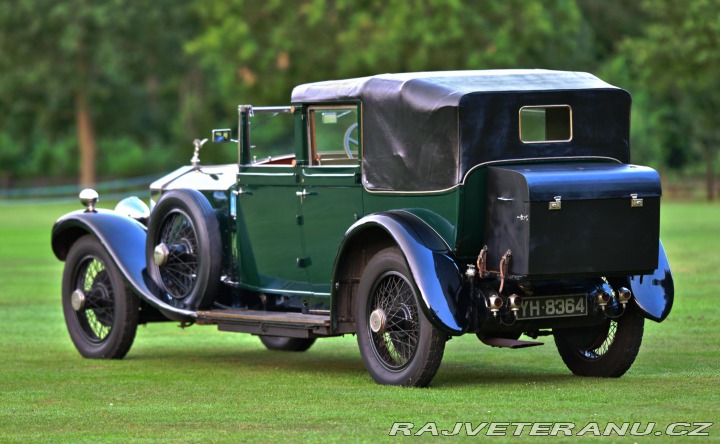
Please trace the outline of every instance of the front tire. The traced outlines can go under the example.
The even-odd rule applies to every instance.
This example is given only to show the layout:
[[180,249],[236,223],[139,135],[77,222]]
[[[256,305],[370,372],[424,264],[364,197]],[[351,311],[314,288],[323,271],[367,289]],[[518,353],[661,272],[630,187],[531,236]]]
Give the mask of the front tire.
[[638,354],[642,340],[644,325],[644,319],[630,304],[622,316],[616,320],[609,319],[606,323],[598,327],[578,328],[558,330],[553,332],[557,349],[567,367],[575,374],[580,376],[601,377],[620,377],[631,367]]
[[401,252],[396,248],[388,248],[377,253],[369,262],[361,278],[355,306],[355,318],[359,349],[366,368],[375,381],[380,384],[424,387],[430,383],[440,366],[447,338],[429,322],[420,309],[417,296],[411,275]]
[[77,350],[86,358],[103,359],[121,359],[127,354],[135,338],[139,315],[139,304],[137,296],[128,290],[120,273],[105,250],[93,236],[87,235],[80,238],[71,248],[67,256],[63,275],[62,292],[62,303],[64,315],[69,334]]
[[301,352],[308,350],[314,343],[316,339],[314,338],[296,338],[273,336],[260,335],[259,337],[264,346],[269,350]]

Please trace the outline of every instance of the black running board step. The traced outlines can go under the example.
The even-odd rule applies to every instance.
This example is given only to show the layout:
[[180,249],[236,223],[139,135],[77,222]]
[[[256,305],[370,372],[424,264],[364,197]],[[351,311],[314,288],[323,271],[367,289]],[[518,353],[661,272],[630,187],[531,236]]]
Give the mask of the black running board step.
[[197,323],[217,324],[219,330],[226,331],[248,333],[259,335],[279,336],[303,338],[322,337],[331,335],[331,326],[330,316],[324,315],[315,315],[291,312],[274,312],[254,310],[212,310],[197,312]]
[[505,338],[491,337],[487,337],[479,339],[487,345],[494,347],[511,348],[523,348],[544,345],[542,342],[524,341]]

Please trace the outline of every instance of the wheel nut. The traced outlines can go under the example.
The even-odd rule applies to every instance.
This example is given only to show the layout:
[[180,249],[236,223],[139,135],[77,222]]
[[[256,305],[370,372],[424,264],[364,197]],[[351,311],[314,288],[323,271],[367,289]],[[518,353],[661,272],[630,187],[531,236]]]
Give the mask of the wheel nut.
[[386,319],[387,319],[386,315],[382,309],[378,308],[373,311],[370,315],[369,321],[370,329],[375,333],[384,333],[386,324]]
[[169,254],[169,249],[164,243],[160,243],[155,247],[153,257],[154,257],[154,261],[157,265],[161,267],[165,265],[167,261]]
[[74,310],[79,312],[84,309],[86,297],[83,291],[77,288],[71,295],[71,305]]

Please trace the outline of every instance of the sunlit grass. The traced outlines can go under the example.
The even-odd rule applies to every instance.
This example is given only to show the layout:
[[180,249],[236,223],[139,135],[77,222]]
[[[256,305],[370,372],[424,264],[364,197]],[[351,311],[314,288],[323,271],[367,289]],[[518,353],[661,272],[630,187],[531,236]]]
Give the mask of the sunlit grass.
[[[59,297],[62,266],[49,249],[50,229],[55,218],[78,205],[8,205],[0,209],[0,441],[210,441],[377,441],[386,437],[393,421],[407,421],[422,425],[431,420],[448,430],[455,422],[506,421],[589,422],[630,421],[666,423],[702,421],[717,422],[720,416],[720,371],[717,294],[720,286],[720,205],[665,203],[662,216],[662,237],[673,268],[677,293],[674,310],[664,324],[647,323],[644,342],[637,360],[625,377],[610,380],[573,377],[563,365],[550,339],[545,346],[521,350],[494,349],[482,345],[472,334],[449,341],[443,363],[429,390],[377,386],[363,368],[354,336],[320,340],[306,353],[267,352],[254,336],[218,332],[207,325],[181,329],[173,322],[140,327],[133,348],[123,361],[84,360],[74,349],[65,328]],[[720,435],[716,426],[709,431],[716,441]],[[511,438],[492,438],[501,443]]]

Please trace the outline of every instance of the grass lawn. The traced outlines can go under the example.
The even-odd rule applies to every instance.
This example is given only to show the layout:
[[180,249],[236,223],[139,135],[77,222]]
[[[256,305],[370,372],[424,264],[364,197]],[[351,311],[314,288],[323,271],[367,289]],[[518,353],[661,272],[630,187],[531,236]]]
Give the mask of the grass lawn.
[[[519,350],[495,349],[483,345],[472,335],[452,339],[447,345],[442,365],[429,390],[377,386],[363,368],[354,336],[320,340],[306,353],[269,352],[254,336],[219,332],[207,325],[181,329],[173,322],[140,327],[131,352],[121,361],[85,360],[76,352],[66,331],[60,303],[60,284],[63,264],[55,259],[49,246],[51,225],[57,217],[79,205],[0,205],[0,442],[51,441],[254,441],[269,442],[397,440],[387,436],[393,421],[413,422],[417,428],[432,421],[441,429],[451,429],[456,422],[575,422],[579,428],[590,422],[630,422],[657,423],[657,431],[674,422],[718,422],[720,418],[720,342],[718,293],[720,289],[720,204],[664,202],[661,234],[675,274],[676,298],[672,314],[662,325],[647,321],[644,342],[633,368],[621,379],[578,378],[568,372],[548,337],[545,346]],[[710,428],[710,440],[720,441],[720,424]],[[631,442],[647,439],[612,436],[612,441]],[[509,442],[511,436],[491,438],[495,442]]]

